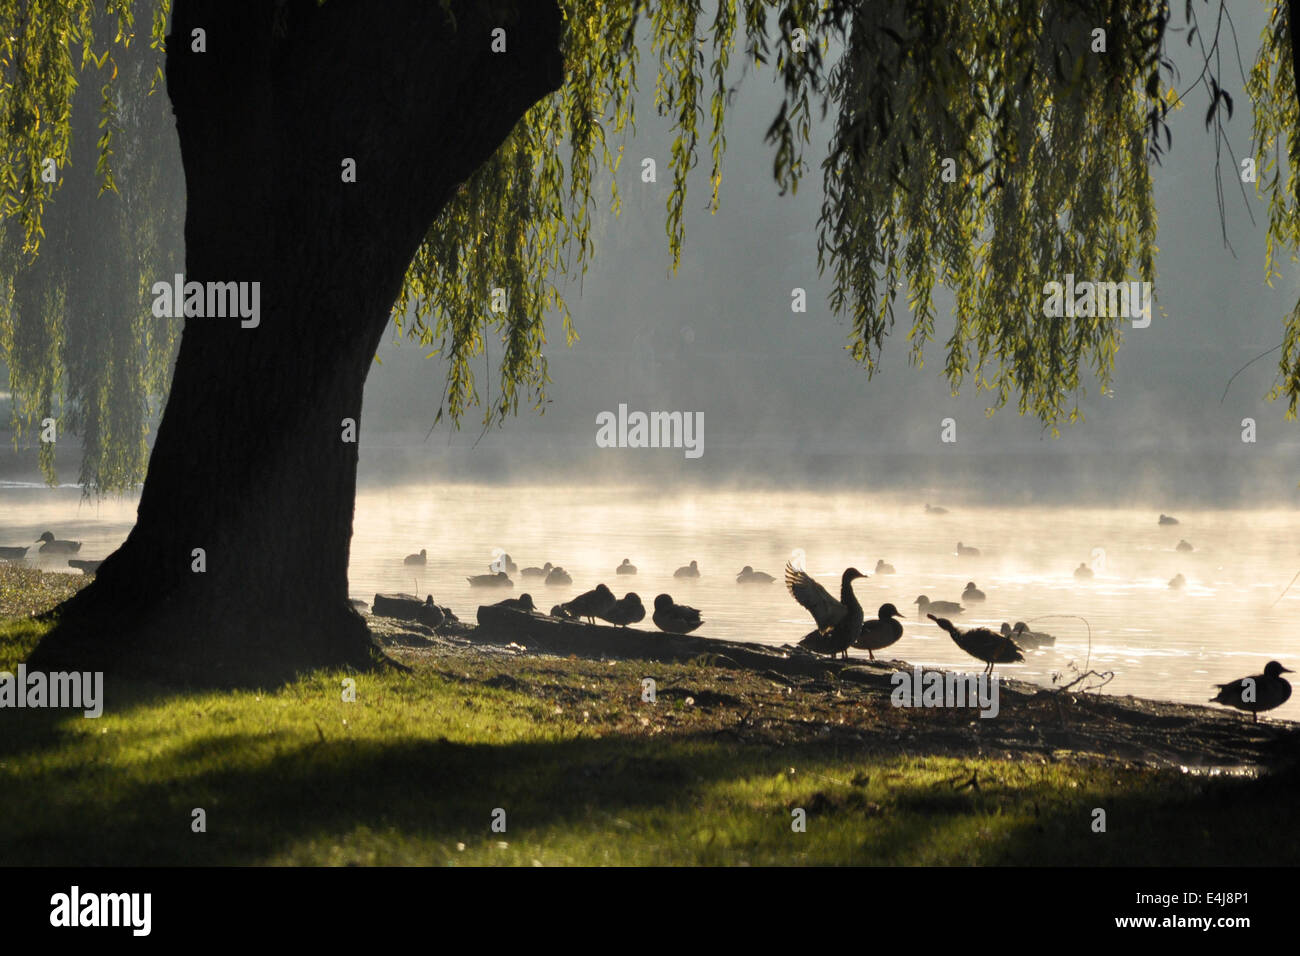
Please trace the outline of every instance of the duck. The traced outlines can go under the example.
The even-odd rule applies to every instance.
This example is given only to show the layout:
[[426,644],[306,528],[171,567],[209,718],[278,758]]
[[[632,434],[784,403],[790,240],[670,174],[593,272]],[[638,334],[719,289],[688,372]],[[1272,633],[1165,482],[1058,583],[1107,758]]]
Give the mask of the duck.
[[96,572],[98,568],[102,563],[103,559],[95,560],[69,559],[67,563],[71,567],[82,570],[86,574],[92,574]]
[[0,547],[0,560],[20,562],[24,560],[29,547]]
[[1094,571],[1085,563],[1081,562],[1079,566],[1074,570],[1073,575],[1076,579],[1085,580],[1094,578]]
[[501,571],[509,575],[518,573],[519,569],[509,554],[502,551],[500,552],[494,552],[494,560],[487,566],[489,572],[495,573]]
[[1161,513],[1158,519],[1158,524],[1163,526],[1166,525],[1178,525],[1180,522],[1174,517]]
[[1045,632],[1035,632],[1030,630],[1025,622],[1019,621],[1013,627],[1004,622],[1001,626],[1001,634],[1006,637],[1010,637],[1023,648],[1055,645],[1056,637]]
[[597,614],[601,619],[618,626],[626,627],[630,624],[638,623],[645,618],[645,609],[638,594],[629,591],[623,598],[616,601],[602,612]]
[[629,558],[624,558],[621,564],[615,569],[615,573],[619,575],[633,575],[637,574],[637,570],[636,566],[632,565]]
[[961,599],[966,602],[981,602],[986,600],[986,596],[984,592],[978,589],[973,581],[969,581],[966,586]]
[[812,614],[817,627],[800,641],[799,645],[820,654],[840,655],[847,659],[848,649],[854,640],[859,638],[863,626],[864,612],[854,593],[852,585],[854,580],[869,577],[854,567],[846,568],[841,576],[840,599],[836,600],[827,590],[804,571],[795,569],[788,561],[785,571],[785,581],[787,589],[797,602]]
[[896,572],[894,566],[885,562],[883,559],[878,559],[874,572],[876,575],[887,574],[895,574]]
[[498,602],[492,606],[500,607],[504,607],[527,612],[531,612],[536,610],[534,602],[530,594],[526,593],[522,593],[518,598],[508,598]]
[[427,561],[427,549],[421,549],[419,553],[407,555],[404,559],[404,565],[425,565]]
[[1185,553],[1195,551],[1192,545],[1184,539],[1180,539],[1175,548],[1176,551]]
[[929,618],[946,631],[958,646],[972,656],[986,663],[985,674],[991,674],[995,664],[1023,662],[1024,657],[1021,649],[1012,638],[995,632],[986,628],[976,628],[963,631],[958,628],[948,619],[929,614]]
[[1180,589],[1184,587],[1186,583],[1185,577],[1180,572],[1168,582],[1168,587],[1172,589]]
[[596,616],[607,610],[616,602],[615,596],[605,584],[601,583],[595,588],[579,595],[568,602],[560,605],[561,616],[577,619],[585,618],[594,625]]
[[868,650],[869,658],[874,660],[874,650],[879,650],[891,645],[900,639],[903,633],[903,626],[898,619],[903,616],[892,603],[881,604],[876,619],[864,621],[858,636],[852,643],[853,647]]
[[79,551],[82,543],[66,540],[56,540],[51,532],[45,531],[37,540],[43,543],[39,549],[39,553],[74,553]]
[[738,575],[736,579],[738,584],[769,584],[776,580],[773,576],[764,572],[756,571],[751,566],[746,565]]
[[959,541],[956,546],[956,554],[959,556],[968,556],[972,557],[981,555],[979,549],[974,547],[966,546],[961,542]]
[[957,615],[965,612],[965,608],[957,602],[937,601],[932,601],[925,595],[920,595],[913,603],[918,604],[918,616],[924,616],[931,608],[943,614]]
[[548,586],[566,586],[572,584],[572,577],[561,567],[555,566],[546,574],[545,583]]
[[471,587],[514,587],[513,583],[503,570],[502,572],[491,573],[467,577],[467,579]]
[[948,513],[948,509],[940,506],[933,506],[926,502],[925,507],[925,513],[930,514],[942,515]]
[[696,578],[700,577],[700,572],[698,568],[697,561],[692,560],[688,566],[679,567],[674,573],[674,578]]
[[526,578],[533,577],[540,577],[545,578],[551,571],[553,566],[550,562],[546,562],[544,566],[540,568],[536,567],[529,567],[522,570],[521,575]]
[[655,625],[665,632],[684,634],[689,633],[703,625],[699,610],[685,605],[675,604],[669,594],[660,594],[655,598],[652,619]]
[[[1295,672],[1276,661],[1271,661],[1265,666],[1264,673],[1217,685],[1219,692],[1210,702],[1217,703],[1252,712],[1252,722],[1258,722],[1258,713],[1276,708],[1286,702],[1290,698],[1292,690],[1290,683],[1280,675]],[[1253,694],[1248,693],[1253,687]]]
[[423,605],[419,607],[416,613],[416,620],[431,627],[439,627],[449,619],[455,620],[449,609],[440,607],[435,604],[432,595],[428,594]]

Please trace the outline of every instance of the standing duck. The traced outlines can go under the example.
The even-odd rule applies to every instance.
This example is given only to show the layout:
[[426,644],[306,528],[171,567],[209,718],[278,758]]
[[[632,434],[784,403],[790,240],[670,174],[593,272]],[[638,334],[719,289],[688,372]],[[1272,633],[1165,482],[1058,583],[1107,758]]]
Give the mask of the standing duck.
[[419,553],[407,555],[403,560],[405,565],[418,565],[422,566],[426,564],[427,560],[427,549],[421,549]]
[[882,559],[878,559],[874,572],[876,575],[889,574],[895,574],[896,572],[894,567],[886,562]]
[[1085,563],[1081,562],[1079,566],[1074,570],[1073,575],[1076,579],[1083,580],[1091,580],[1094,576],[1094,571]]
[[932,601],[925,595],[920,595],[913,603],[918,604],[918,616],[926,616],[931,609],[940,613],[956,615],[964,612],[964,607],[957,602],[937,601]]
[[738,584],[768,584],[777,580],[772,576],[764,572],[756,571],[751,566],[746,565],[738,575],[736,579]]
[[524,568],[521,573],[522,577],[526,578],[533,577],[538,577],[545,578],[551,572],[553,565],[548,561],[542,568],[532,567]]
[[786,563],[785,580],[787,588],[796,601],[812,614],[818,628],[801,639],[799,645],[817,653],[848,657],[848,649],[859,636],[863,626],[864,612],[852,589],[853,581],[868,576],[854,568],[846,568],[841,577],[841,593],[838,601],[821,585],[804,571],[795,569],[792,563]]
[[554,566],[547,574],[545,581],[546,586],[566,586],[572,584],[572,578],[562,567]]
[[563,616],[573,618],[587,618],[588,622],[594,624],[595,617],[607,610],[616,602],[616,598],[607,586],[602,583],[595,588],[579,595],[570,601],[559,606]]
[[44,542],[39,549],[39,553],[75,553],[79,551],[82,543],[66,540],[56,540],[51,532],[45,531],[36,541]]
[[890,646],[901,638],[904,628],[898,619],[903,616],[891,602],[880,606],[877,619],[864,621],[858,637],[851,643],[853,647],[868,650],[869,658],[874,660],[874,651]]
[[471,587],[514,587],[513,583],[506,574],[505,572],[492,573],[467,577],[467,579]]
[[629,591],[623,598],[616,601],[597,616],[610,623],[623,627],[642,621],[645,617],[645,609],[638,594]]
[[1288,681],[1281,677],[1281,673],[1295,673],[1276,661],[1270,661],[1265,668],[1264,673],[1218,685],[1219,692],[1212,702],[1251,712],[1253,722],[1258,722],[1258,713],[1276,708],[1286,702],[1291,696],[1292,688]]
[[686,634],[698,629],[703,623],[698,610],[689,606],[675,604],[669,594],[660,594],[655,599],[652,620],[661,630],[672,633]]
[[956,554],[959,556],[975,557],[980,555],[979,549],[971,546],[965,546],[960,540],[956,546]]
[[692,560],[688,566],[679,567],[674,573],[674,578],[696,578],[700,577],[700,572],[698,568],[697,561]]
[[629,558],[624,558],[621,564],[616,569],[615,573],[619,575],[633,575],[637,574],[637,568],[631,564]]
[[958,646],[972,656],[986,663],[985,674],[991,674],[994,664],[1023,662],[1024,657],[1020,649],[1012,638],[997,633],[986,628],[975,628],[963,632],[947,619],[930,614],[926,615],[948,633]]
[[968,582],[962,595],[962,600],[966,602],[982,602],[986,600],[986,596],[984,592],[978,589],[973,581]]

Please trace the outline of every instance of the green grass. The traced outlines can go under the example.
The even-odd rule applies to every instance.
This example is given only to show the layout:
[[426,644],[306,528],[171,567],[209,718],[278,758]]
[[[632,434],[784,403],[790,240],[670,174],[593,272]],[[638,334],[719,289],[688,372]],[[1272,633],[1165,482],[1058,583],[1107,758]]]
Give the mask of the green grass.
[[[782,738],[747,740],[725,730],[746,710],[725,699],[708,709],[671,693],[673,687],[701,687],[714,668],[474,655],[412,659],[415,673],[356,674],[356,702],[341,700],[343,674],[316,674],[268,692],[180,693],[142,686],[108,686],[104,716],[91,720],[68,712],[0,710],[0,864],[1003,864],[1300,863],[1295,841],[1273,839],[1300,826],[1293,781],[1208,778],[1101,764],[874,755],[829,739],[808,716],[792,710]],[[43,625],[19,621],[0,626],[0,669],[12,670],[40,636]],[[654,707],[639,702],[640,677],[655,672],[663,690]],[[1091,832],[1092,808],[1107,809],[1108,833]],[[807,810],[807,833],[791,832],[791,809]],[[206,810],[207,833],[191,832],[192,809]],[[506,833],[491,831],[493,809],[506,810]],[[747,694],[749,676],[733,677],[736,700]],[[961,787],[975,773],[980,787]]]

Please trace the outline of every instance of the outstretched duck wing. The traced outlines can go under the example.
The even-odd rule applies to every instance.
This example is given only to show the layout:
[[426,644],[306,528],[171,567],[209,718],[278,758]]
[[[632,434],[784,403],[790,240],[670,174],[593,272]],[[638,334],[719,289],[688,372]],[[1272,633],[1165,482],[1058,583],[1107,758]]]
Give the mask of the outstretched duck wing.
[[787,588],[796,601],[811,613],[819,631],[829,630],[847,614],[844,605],[804,571],[796,570],[791,563],[787,563],[785,570],[785,582]]

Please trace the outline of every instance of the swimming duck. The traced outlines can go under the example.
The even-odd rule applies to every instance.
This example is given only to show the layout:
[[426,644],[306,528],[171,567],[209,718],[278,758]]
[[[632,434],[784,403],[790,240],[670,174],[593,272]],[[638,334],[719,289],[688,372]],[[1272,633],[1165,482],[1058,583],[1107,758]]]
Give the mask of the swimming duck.
[[869,658],[874,660],[874,650],[879,650],[891,645],[901,638],[903,631],[902,623],[895,619],[903,617],[892,603],[881,604],[876,619],[864,621],[858,636],[852,643],[853,647],[868,650]]
[[37,540],[43,543],[39,549],[39,553],[73,553],[78,552],[81,546],[81,542],[77,542],[65,540],[56,540],[51,532],[45,531]]
[[624,557],[622,564],[617,567],[615,573],[621,575],[633,575],[637,574],[637,568],[630,563],[630,559]]
[[669,594],[660,594],[655,599],[652,620],[660,629],[667,632],[684,634],[692,632],[702,626],[703,622],[697,609],[684,605],[675,604]]
[[86,574],[94,574],[104,559],[94,560],[68,559],[68,566],[82,570]]
[[1168,515],[1161,513],[1158,520],[1158,525],[1178,525],[1179,523],[1178,519]]
[[496,603],[494,606],[501,607],[505,607],[527,612],[531,612],[536,610],[535,604],[529,593],[523,593],[517,598],[508,598]]
[[1258,722],[1258,713],[1276,708],[1288,700],[1292,691],[1290,683],[1281,677],[1281,673],[1295,673],[1290,669],[1286,668],[1277,661],[1270,661],[1265,668],[1264,673],[1218,685],[1220,693],[1210,701],[1251,712],[1253,722]]
[[572,584],[572,578],[562,567],[554,566],[547,574],[545,581],[546,586],[566,586]]
[[549,574],[553,567],[552,563],[548,562],[541,568],[535,567],[524,568],[521,573],[522,577],[540,577],[544,578]]
[[766,584],[774,582],[776,579],[772,576],[764,572],[755,571],[751,566],[746,565],[738,575],[736,579],[738,584]]
[[986,596],[984,592],[978,589],[973,581],[968,582],[962,595],[962,600],[966,602],[981,602],[986,600]]
[[674,573],[674,578],[697,578],[701,576],[696,561],[692,560],[689,565],[678,568]]
[[629,591],[623,598],[618,600],[597,616],[610,623],[623,627],[642,621],[645,617],[645,609],[638,594]]
[[926,615],[932,609],[944,614],[950,614],[955,615],[963,613],[965,609],[959,603],[943,601],[931,601],[926,595],[920,595],[913,603],[918,604],[918,616]]
[[1176,551],[1185,553],[1194,551],[1193,547],[1190,543],[1183,539],[1180,539],[1175,549]]
[[978,548],[966,546],[961,542],[959,541],[956,547],[956,554],[959,556],[979,556],[980,552]]
[[616,602],[616,598],[607,586],[602,583],[595,588],[581,594],[569,601],[559,606],[562,612],[562,616],[573,618],[587,618],[588,622],[594,624],[595,617],[608,609]]
[[986,666],[984,673],[991,674],[994,664],[1020,662],[1024,660],[1021,650],[1012,638],[997,633],[985,628],[976,628],[965,631],[961,631],[948,619],[929,614],[927,616],[948,633],[958,646],[972,656],[985,662]]
[[1081,562],[1079,566],[1074,570],[1073,575],[1075,578],[1080,580],[1091,579],[1095,576],[1092,569],[1088,567],[1086,563]]
[[24,560],[26,553],[30,547],[0,547],[0,559],[20,562]]
[[792,563],[786,563],[785,580],[787,589],[800,605],[812,614],[818,628],[800,640],[799,645],[817,653],[848,657],[848,648],[859,636],[863,626],[864,612],[852,589],[853,581],[868,576],[855,568],[849,567],[842,573],[840,597],[838,601],[821,585],[804,571],[795,569]]
[[930,514],[935,514],[940,515],[948,513],[948,509],[940,506],[933,506],[926,502],[925,507],[925,513]]
[[427,549],[422,549],[418,554],[410,554],[404,558],[404,565],[425,565],[427,561]]
[[886,562],[882,559],[879,559],[875,568],[874,573],[878,575],[885,574],[895,574],[896,572],[894,567]]
[[1056,640],[1055,636],[1044,632],[1035,632],[1030,630],[1025,622],[1021,621],[1015,624],[1014,629],[1004,621],[1001,626],[1001,634],[1012,639],[1023,648],[1055,645]]
[[505,572],[498,572],[468,577],[467,579],[471,587],[514,587],[513,583],[506,574]]
[[1180,589],[1185,586],[1186,582],[1184,576],[1180,573],[1168,582],[1168,587],[1172,589]]

